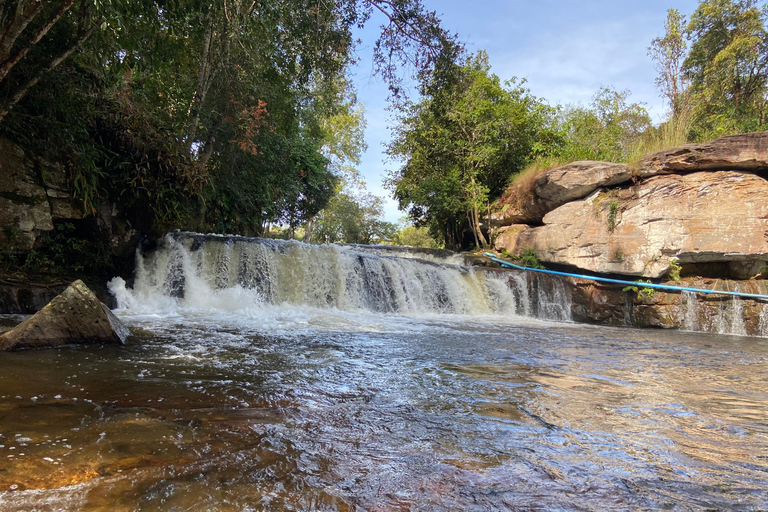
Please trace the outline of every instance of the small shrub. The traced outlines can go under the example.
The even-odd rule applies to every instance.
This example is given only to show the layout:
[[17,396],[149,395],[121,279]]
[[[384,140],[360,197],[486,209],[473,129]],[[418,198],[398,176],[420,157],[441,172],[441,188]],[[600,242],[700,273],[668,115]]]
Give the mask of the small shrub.
[[541,263],[536,254],[535,250],[531,248],[527,248],[522,253],[515,255],[507,255],[512,259],[518,262],[522,266],[530,268],[544,269],[545,268]]
[[680,275],[681,267],[677,258],[670,258],[669,263],[670,270],[668,275],[673,281],[678,282],[680,281]]
[[607,219],[607,226],[609,231],[612,232],[615,230],[616,224],[616,218],[619,208],[618,201],[614,200],[609,203],[609,211]]
[[644,281],[640,280],[636,281],[637,285],[628,286],[622,289],[622,291],[627,292],[631,291],[635,293],[637,298],[641,300],[650,300],[654,297],[655,293],[655,288],[644,287],[641,285],[645,284],[649,284],[653,283],[649,280]]

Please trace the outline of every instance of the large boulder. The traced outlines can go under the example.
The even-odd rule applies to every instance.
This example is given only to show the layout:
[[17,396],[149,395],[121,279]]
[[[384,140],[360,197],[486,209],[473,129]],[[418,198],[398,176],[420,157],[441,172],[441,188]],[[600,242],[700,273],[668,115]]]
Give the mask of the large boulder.
[[543,262],[563,264],[594,272],[658,278],[670,270],[670,259],[677,258],[680,264],[693,264],[715,262],[741,262],[742,267],[754,269],[763,266],[768,258],[768,181],[754,174],[736,171],[721,171],[656,176],[629,188],[612,191],[598,190],[585,199],[570,202],[548,213],[543,220],[546,225],[522,231],[514,237],[515,247],[505,247],[510,252],[519,252],[521,248],[533,248]]
[[534,193],[530,192],[515,197],[514,200],[504,202],[500,206],[498,211],[491,213],[490,218],[490,226],[495,228],[517,224],[540,224],[544,216],[550,209]]
[[535,194],[546,206],[548,212],[568,202],[586,197],[597,189],[603,187],[609,187],[630,181],[632,177],[632,172],[628,164],[593,161],[577,161],[567,165],[546,171],[537,178],[535,184]]
[[499,228],[494,239],[494,248],[499,251],[504,250],[511,254],[517,254],[523,252],[523,246],[518,243],[521,234],[531,228],[531,226],[524,224],[514,224]]
[[40,311],[11,330],[0,335],[0,350],[9,350],[23,348],[53,347],[66,344],[103,343],[122,344],[130,334],[125,326],[93,293],[82,281],[77,280],[62,293],[56,297]]
[[614,163],[598,161],[578,161],[545,171],[531,185],[512,185],[505,195],[509,199],[501,201],[498,210],[490,215],[490,226],[497,227],[518,224],[540,224],[547,213],[569,202],[585,198],[597,189],[629,185],[634,182],[660,175],[708,171],[739,170],[768,175],[768,132],[756,132],[731,136],[725,136],[705,144],[689,144],[660,151],[647,156],[633,164]]

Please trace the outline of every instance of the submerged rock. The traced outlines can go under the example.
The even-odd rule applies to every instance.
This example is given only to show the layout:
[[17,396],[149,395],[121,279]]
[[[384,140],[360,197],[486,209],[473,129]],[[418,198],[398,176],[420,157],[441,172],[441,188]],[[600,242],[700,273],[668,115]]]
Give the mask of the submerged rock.
[[23,348],[53,347],[68,344],[82,344],[103,343],[122,344],[130,334],[127,328],[93,293],[82,281],[77,280],[36,314],[9,331],[0,335],[0,350],[9,350]]

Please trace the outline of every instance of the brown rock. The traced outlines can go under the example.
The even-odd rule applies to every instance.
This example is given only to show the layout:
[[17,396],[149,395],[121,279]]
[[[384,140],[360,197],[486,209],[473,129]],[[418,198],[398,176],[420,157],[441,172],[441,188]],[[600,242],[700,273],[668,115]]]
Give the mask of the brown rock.
[[518,240],[522,232],[530,228],[530,226],[523,224],[513,224],[513,225],[501,227],[498,231],[494,243],[494,247],[501,252],[502,248],[511,254],[519,254],[524,248],[518,245]]
[[545,172],[537,178],[535,185],[536,196],[545,204],[548,212],[568,202],[586,197],[597,189],[603,187],[608,187],[630,181],[632,177],[632,172],[627,164],[593,161],[577,161]]
[[130,334],[128,330],[81,280],[77,280],[36,314],[9,331],[0,335],[0,350],[8,350],[22,348],[52,347],[67,344],[90,343],[113,343],[122,344]]
[[504,204],[499,211],[491,214],[490,219],[490,226],[495,227],[508,226],[516,224],[540,224],[544,216],[549,210],[544,203],[533,194],[529,193],[511,203]]
[[569,265],[594,272],[623,274],[635,276],[660,277],[669,271],[669,259],[677,258],[681,264],[716,262],[734,262],[765,261],[768,253],[768,181],[753,174],[735,171],[723,171],[659,176],[647,180],[629,189],[611,192],[598,191],[585,199],[568,203],[544,216],[545,225],[521,232],[516,242],[517,246],[534,248],[542,261]]
[[710,170],[738,170],[756,172],[768,170],[768,132],[749,133],[722,137],[706,144],[690,144],[664,150],[654,153],[643,158],[638,165],[638,175],[642,178],[662,174]]

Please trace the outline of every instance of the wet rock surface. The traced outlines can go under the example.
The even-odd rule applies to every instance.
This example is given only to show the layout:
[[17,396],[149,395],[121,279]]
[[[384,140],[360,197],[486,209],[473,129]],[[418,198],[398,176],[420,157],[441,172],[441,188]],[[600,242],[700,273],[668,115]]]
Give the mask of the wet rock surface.
[[11,350],[23,348],[32,348],[53,347],[67,344],[100,343],[122,344],[130,334],[128,330],[81,280],[77,280],[36,314],[9,331],[0,335],[0,350]]
[[[552,299],[559,295],[567,296],[572,320],[580,322],[620,326],[647,327],[750,336],[765,336],[768,331],[768,301],[757,298],[746,298],[723,294],[709,294],[686,291],[651,289],[644,289],[641,283],[636,283],[633,290],[625,285],[602,283],[587,279],[557,276],[510,270],[511,279],[525,279],[529,289],[539,291],[540,296]],[[751,280],[745,281],[690,277],[664,283],[670,286],[707,290],[716,290],[768,296],[768,280]]]

